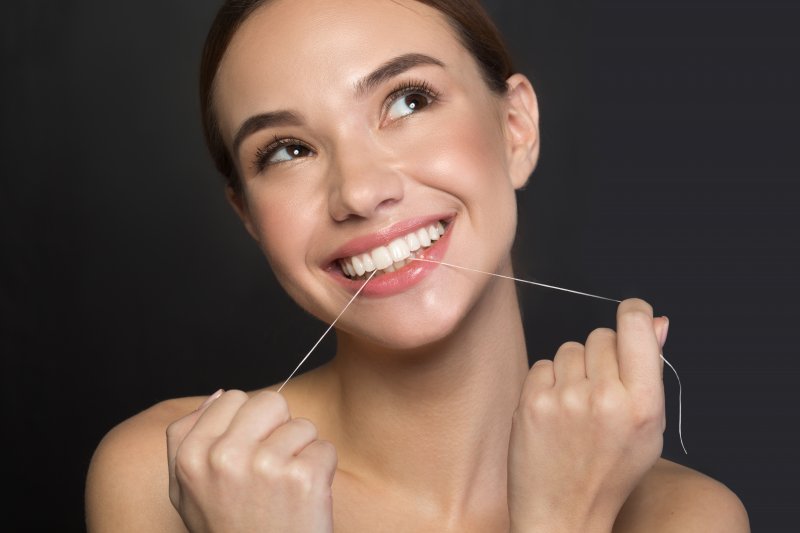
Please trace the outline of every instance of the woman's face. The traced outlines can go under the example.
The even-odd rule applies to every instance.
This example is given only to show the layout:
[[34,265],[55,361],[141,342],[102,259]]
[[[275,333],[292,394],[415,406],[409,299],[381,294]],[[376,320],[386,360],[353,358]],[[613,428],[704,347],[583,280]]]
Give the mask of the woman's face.
[[[524,184],[535,163],[536,133],[535,99],[525,78],[513,76],[511,95],[522,91],[523,97],[497,96],[488,89],[472,56],[464,49],[441,13],[427,6],[408,0],[274,0],[251,15],[236,33],[222,61],[216,79],[215,106],[224,141],[232,152],[245,192],[235,203],[249,231],[258,241],[281,284],[303,308],[330,323],[363,282],[345,274],[350,266],[381,267],[388,251],[403,256],[420,243],[414,254],[486,271],[499,271],[507,265],[516,225],[515,189]],[[336,326],[340,329],[388,347],[403,348],[425,345],[451,333],[482,297],[488,279],[430,263],[412,262],[394,272],[379,272]],[[445,234],[427,247],[422,233],[442,223]]]

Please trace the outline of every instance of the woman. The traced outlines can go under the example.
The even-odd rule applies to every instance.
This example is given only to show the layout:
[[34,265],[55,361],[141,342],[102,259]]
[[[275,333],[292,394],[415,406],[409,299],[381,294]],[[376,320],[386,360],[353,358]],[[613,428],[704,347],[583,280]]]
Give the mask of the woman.
[[538,108],[533,88],[523,75],[513,74],[504,47],[482,10],[471,1],[356,0],[228,1],[219,13],[207,41],[201,76],[205,131],[218,167],[227,179],[229,200],[268,259],[280,283],[301,307],[330,324],[362,285],[364,289],[337,323],[337,353],[331,363],[293,379],[283,390],[217,392],[208,398],[181,398],[159,404],[112,429],[97,449],[87,479],[87,520],[90,531],[394,531],[749,531],[747,516],[737,497],[721,484],[687,468],[660,459],[665,418],[660,354],[669,324],[640,299],[625,300],[618,308],[617,331],[597,328],[582,344],[566,342],[553,357],[529,368],[515,288],[509,281],[439,265],[440,260],[487,272],[511,276],[510,251],[516,227],[515,191],[526,183],[539,154]]

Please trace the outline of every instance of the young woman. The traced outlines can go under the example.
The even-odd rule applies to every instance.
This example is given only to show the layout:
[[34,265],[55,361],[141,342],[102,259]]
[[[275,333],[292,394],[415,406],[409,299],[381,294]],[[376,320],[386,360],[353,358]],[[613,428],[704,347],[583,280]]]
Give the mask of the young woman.
[[717,481],[660,458],[665,420],[660,350],[666,340],[668,322],[642,300],[628,299],[618,307],[617,330],[597,329],[583,343],[565,342],[553,357],[529,368],[514,283],[417,259],[439,261],[511,276],[510,252],[516,228],[515,190],[524,185],[536,164],[539,151],[538,109],[534,91],[526,77],[513,72],[497,33],[478,5],[470,0],[243,0],[227,2],[213,24],[202,63],[201,89],[207,138],[218,167],[228,180],[228,197],[285,289],[300,306],[330,324],[360,287],[362,291],[336,325],[338,351],[331,363],[295,378],[283,391],[221,391],[208,398],[182,398],[161,403],[113,428],[97,449],[87,479],[87,523],[90,531],[354,532],[445,531],[471,532],[749,531],[747,516],[738,498]]

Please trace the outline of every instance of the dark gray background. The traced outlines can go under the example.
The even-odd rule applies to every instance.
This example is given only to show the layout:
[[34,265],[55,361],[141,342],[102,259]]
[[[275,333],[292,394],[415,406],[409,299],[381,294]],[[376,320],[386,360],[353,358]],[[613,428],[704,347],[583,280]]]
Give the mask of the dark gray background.
[[[217,1],[32,1],[4,3],[0,11],[3,63],[0,204],[3,477],[11,521],[20,530],[80,531],[83,527],[83,481],[91,453],[103,434],[120,421],[167,397],[210,394],[219,387],[251,389],[282,380],[325,328],[290,303],[276,286],[264,260],[228,207],[202,142],[195,85],[199,51]],[[529,186],[520,195],[520,233],[516,251],[517,273],[526,278],[617,298],[641,296],[672,321],[665,353],[683,380],[683,432],[690,455],[681,454],[677,429],[678,384],[669,370],[665,376],[668,410],[664,456],[709,474],[732,488],[748,507],[754,531],[790,531],[800,518],[797,488],[797,383],[800,372],[796,322],[798,292],[798,129],[800,117],[796,2],[617,2],[497,1],[487,3],[510,42],[520,70],[530,75],[539,94],[542,117],[542,158]],[[521,289],[531,359],[551,357],[562,341],[584,339],[594,326],[614,326],[614,304],[527,286]],[[311,359],[316,365],[332,353],[329,341]]]

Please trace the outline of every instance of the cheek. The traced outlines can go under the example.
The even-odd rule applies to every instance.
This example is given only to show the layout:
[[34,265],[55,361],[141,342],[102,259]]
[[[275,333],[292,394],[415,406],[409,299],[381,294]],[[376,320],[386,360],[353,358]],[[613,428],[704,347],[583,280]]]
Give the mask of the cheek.
[[316,218],[311,216],[313,210],[304,208],[302,196],[294,193],[288,194],[271,187],[261,187],[255,186],[248,193],[251,198],[250,205],[254,226],[259,238],[259,244],[278,280],[285,289],[290,290],[304,270],[308,242],[312,235]]
[[477,106],[461,106],[456,110],[440,114],[434,124],[426,125],[427,131],[410,133],[406,152],[414,155],[408,158],[411,166],[408,171],[428,185],[457,197],[465,206],[476,223],[498,223],[503,219],[512,224],[516,221],[515,196],[507,162],[505,139],[497,118],[485,103],[481,108],[483,113],[465,113],[463,109]]

